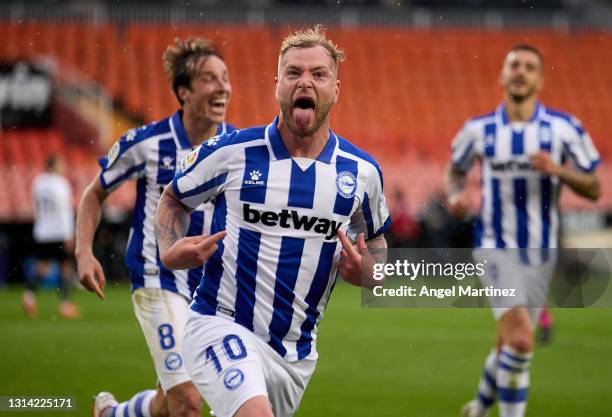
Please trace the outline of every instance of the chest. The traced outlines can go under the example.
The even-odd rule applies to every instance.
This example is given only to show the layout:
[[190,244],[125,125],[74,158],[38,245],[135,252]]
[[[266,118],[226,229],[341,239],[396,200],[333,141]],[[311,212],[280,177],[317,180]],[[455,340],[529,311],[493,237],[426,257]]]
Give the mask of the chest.
[[336,162],[328,163],[312,160],[303,160],[299,161],[294,159],[270,160],[263,158],[250,158],[248,154],[246,162],[232,169],[225,188],[228,210],[239,223],[261,232],[291,232],[300,237],[322,237],[330,240],[343,225],[347,225],[351,216],[359,207],[363,199],[363,185],[360,180],[356,165],[352,168]]
[[192,148],[181,149],[177,147],[174,139],[170,139],[160,140],[155,146],[151,146],[147,152],[146,159],[145,174],[149,185],[163,187],[172,181],[179,167],[179,162],[187,156],[192,150]]
[[555,131],[550,123],[543,121],[538,121],[530,123],[501,125],[497,124],[485,125],[482,139],[479,144],[478,153],[485,167],[494,172],[501,174],[505,173],[536,174],[530,162],[530,156],[540,152],[547,152],[555,163],[561,163],[563,156],[563,141],[561,135]]

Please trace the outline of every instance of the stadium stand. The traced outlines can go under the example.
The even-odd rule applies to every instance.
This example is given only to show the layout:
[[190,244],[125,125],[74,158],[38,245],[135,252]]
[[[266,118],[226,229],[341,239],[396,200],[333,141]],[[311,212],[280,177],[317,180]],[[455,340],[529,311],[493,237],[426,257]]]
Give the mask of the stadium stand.
[[[410,29],[403,27],[375,27],[343,28],[331,27],[329,36],[345,49],[347,60],[340,69],[341,97],[332,124],[338,133],[346,136],[376,156],[384,167],[388,189],[402,188],[417,210],[440,185],[442,164],[448,159],[450,139],[468,116],[493,110],[500,98],[497,80],[501,59],[509,47],[520,42],[534,43],[542,49],[546,62],[546,84],[542,99],[548,107],[564,109],[579,117],[592,136],[605,162],[612,154],[612,118],[612,61],[600,58],[612,51],[612,35],[606,32],[582,30],[575,32],[544,30],[521,31],[472,29]],[[212,38],[222,48],[229,66],[234,89],[228,120],[238,126],[267,123],[274,114],[273,80],[276,69],[277,44],[288,28],[277,26],[238,26],[130,24],[122,27],[111,23],[99,25],[64,23],[11,22],[0,25],[0,61],[15,61],[49,54],[60,62],[76,68],[104,86],[125,112],[150,122],[173,112],[176,100],[167,85],[161,62],[162,51],[177,36],[202,35]],[[79,196],[86,179],[96,170],[95,157],[110,144],[102,143],[98,148],[64,143],[58,129],[49,130],[3,131],[0,137],[0,185],[17,184],[15,198],[0,202],[0,218],[23,221],[32,216],[28,193],[30,181],[45,155],[56,151],[66,152],[72,168],[70,175]],[[604,162],[601,171],[604,189],[603,198],[595,205],[568,196],[566,203],[570,208],[612,209],[612,165]],[[129,192],[119,199],[129,203]]]

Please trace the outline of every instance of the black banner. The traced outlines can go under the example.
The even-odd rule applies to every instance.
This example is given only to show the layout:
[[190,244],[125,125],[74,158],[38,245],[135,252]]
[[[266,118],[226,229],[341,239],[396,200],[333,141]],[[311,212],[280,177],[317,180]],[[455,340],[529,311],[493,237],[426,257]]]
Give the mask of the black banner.
[[47,70],[26,62],[10,63],[0,63],[0,124],[2,128],[8,129],[26,127],[41,127],[48,126],[51,122],[51,109],[53,85],[51,76]]

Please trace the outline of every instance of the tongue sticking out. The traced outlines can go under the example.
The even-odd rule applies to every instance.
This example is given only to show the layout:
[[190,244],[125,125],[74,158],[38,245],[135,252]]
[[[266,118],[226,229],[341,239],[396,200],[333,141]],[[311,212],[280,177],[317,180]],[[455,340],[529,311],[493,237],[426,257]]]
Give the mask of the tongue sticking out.
[[314,121],[314,110],[311,108],[293,108],[293,114],[294,120],[297,126],[301,128],[308,128]]

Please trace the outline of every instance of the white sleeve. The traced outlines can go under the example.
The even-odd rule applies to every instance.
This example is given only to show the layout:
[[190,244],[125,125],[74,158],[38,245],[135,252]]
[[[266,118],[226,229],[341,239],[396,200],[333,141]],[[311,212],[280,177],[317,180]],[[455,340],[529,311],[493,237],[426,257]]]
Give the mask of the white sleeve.
[[348,232],[349,237],[354,240],[359,233],[365,233],[365,240],[369,240],[378,237],[388,229],[391,224],[391,218],[387,206],[383,190],[383,181],[382,172],[377,165],[369,170],[364,189],[365,188],[361,204],[351,217]]
[[100,183],[105,190],[111,191],[117,188],[125,181],[131,178],[135,178],[144,174],[146,159],[146,141],[142,140],[134,139],[133,131],[129,131],[112,146],[106,156],[99,159],[99,163],[101,167],[100,177]]
[[477,137],[472,126],[466,123],[456,135],[452,142],[451,149],[452,156],[451,157],[451,162],[454,169],[461,172],[467,172],[472,168],[477,156],[477,150],[476,141]]
[[600,162],[599,154],[595,147],[589,134],[583,128],[579,120],[573,118],[564,125],[562,140],[563,142],[563,155],[570,158],[575,168],[585,172],[593,172]]

